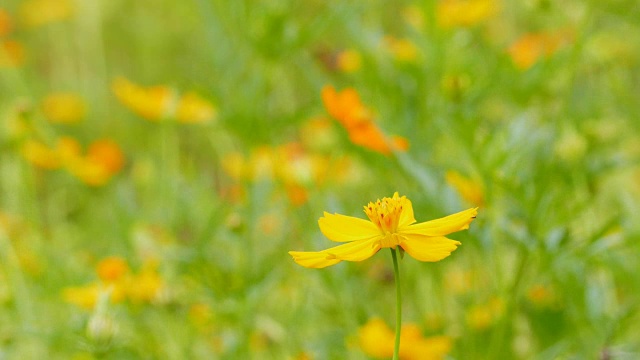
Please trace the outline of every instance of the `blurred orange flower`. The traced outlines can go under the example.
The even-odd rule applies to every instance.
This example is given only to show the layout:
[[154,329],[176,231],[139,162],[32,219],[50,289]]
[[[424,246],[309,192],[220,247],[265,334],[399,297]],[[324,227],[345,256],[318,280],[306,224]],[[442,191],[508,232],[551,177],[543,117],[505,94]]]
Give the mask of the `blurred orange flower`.
[[537,63],[542,58],[548,58],[570,42],[571,34],[566,31],[559,31],[555,32],[535,33],[525,34],[513,43],[508,50],[514,64],[519,70],[527,70]]
[[499,6],[496,0],[439,0],[437,7],[437,21],[440,26],[444,28],[459,27],[470,27],[480,23],[492,17],[498,12]]
[[20,13],[22,21],[26,26],[33,27],[40,26],[70,18],[74,12],[74,3],[70,0],[27,0],[21,4]]
[[25,52],[22,44],[17,41],[11,40],[4,40],[4,41],[0,39],[0,68],[4,68],[13,67],[19,66],[23,64],[25,59]]
[[[406,324],[402,326],[401,337],[401,344],[399,356],[401,360],[434,360],[443,359],[450,352],[452,345],[452,339],[446,336],[423,337],[419,328],[414,324]],[[379,359],[387,359],[393,356],[394,340],[394,333],[381,318],[373,318],[360,328],[358,332],[358,342],[363,352],[372,357]]]
[[4,9],[0,8],[0,37],[2,37],[10,33],[12,29],[12,21],[10,16],[8,12]]
[[84,100],[78,95],[74,93],[52,93],[45,97],[42,101],[41,107],[46,118],[53,123],[66,123],[66,124],[78,122],[85,116],[86,110],[86,106]]
[[130,270],[128,265],[126,261],[122,258],[113,256],[115,257],[108,257],[101,260],[96,267],[96,271],[99,277],[103,282],[108,283],[113,283],[121,279],[128,274]]
[[361,103],[358,93],[352,88],[345,89],[341,92],[337,92],[332,86],[326,85],[322,90],[322,97],[325,107],[331,116],[337,120],[347,131],[352,142],[356,144],[385,155],[391,154],[392,150],[403,151],[407,151],[409,144],[405,138],[395,136],[390,139],[374,124],[372,111]]
[[101,186],[106,184],[122,167],[124,163],[124,156],[118,145],[111,140],[107,139],[94,141],[89,147],[85,156],[77,158],[67,166],[68,170],[82,181],[91,186]]

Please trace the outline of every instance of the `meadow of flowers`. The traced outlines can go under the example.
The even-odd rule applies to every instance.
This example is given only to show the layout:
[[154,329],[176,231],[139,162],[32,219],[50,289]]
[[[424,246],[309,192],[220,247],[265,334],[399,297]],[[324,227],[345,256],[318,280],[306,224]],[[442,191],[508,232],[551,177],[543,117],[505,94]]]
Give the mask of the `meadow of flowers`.
[[390,248],[398,250],[402,313],[400,359],[640,359],[640,7],[636,0],[564,1],[433,0],[429,1],[3,0],[0,4],[0,359],[388,359],[393,356],[396,315],[396,284]]

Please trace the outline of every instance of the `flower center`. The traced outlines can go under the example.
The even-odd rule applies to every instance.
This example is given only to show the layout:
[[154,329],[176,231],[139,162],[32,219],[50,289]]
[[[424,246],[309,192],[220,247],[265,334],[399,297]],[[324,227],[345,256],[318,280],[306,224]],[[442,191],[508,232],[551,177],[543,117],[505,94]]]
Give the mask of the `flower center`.
[[390,236],[396,233],[400,217],[406,197],[399,197],[397,191],[392,198],[385,197],[382,200],[378,199],[375,203],[371,202],[363,208],[370,221],[378,227],[385,236],[385,240],[383,240],[383,244],[395,242],[395,237]]

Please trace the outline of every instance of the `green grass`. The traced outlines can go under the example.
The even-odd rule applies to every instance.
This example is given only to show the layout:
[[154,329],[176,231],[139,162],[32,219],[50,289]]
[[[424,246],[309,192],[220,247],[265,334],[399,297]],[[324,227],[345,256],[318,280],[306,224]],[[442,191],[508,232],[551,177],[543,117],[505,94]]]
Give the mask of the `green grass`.
[[[73,17],[38,27],[22,26],[19,14],[23,1],[9,0],[0,5],[11,15],[15,28],[3,38],[21,41],[27,55],[21,67],[0,68],[0,212],[13,220],[8,228],[0,223],[0,359],[294,359],[304,352],[316,359],[367,359],[357,344],[357,330],[373,316],[394,324],[395,295],[391,260],[386,250],[361,263],[342,263],[320,271],[296,266],[286,251],[326,249],[332,244],[318,231],[317,220],[325,211],[363,217],[362,205],[398,191],[412,200],[418,222],[433,219],[471,207],[444,178],[453,169],[483,185],[485,202],[470,230],[450,235],[464,244],[441,263],[421,263],[406,255],[401,262],[404,323],[416,323],[426,335],[452,336],[451,359],[634,359],[639,356],[640,286],[638,255],[640,250],[640,97],[640,10],[634,1],[503,2],[497,15],[472,27],[444,29],[436,24],[436,2],[415,3],[424,15],[424,26],[416,29],[403,20],[403,9],[412,3],[317,1],[77,1]],[[309,198],[301,205],[291,204],[283,178],[235,179],[221,166],[230,152],[238,152],[248,160],[262,148],[272,149],[301,139],[301,130],[312,117],[327,116],[319,92],[325,84],[356,88],[385,133],[405,136],[412,145],[407,152],[387,157],[350,143],[345,129],[332,119],[333,145],[304,152],[332,163],[349,158],[351,176],[328,170],[326,181],[302,180]],[[61,136],[72,136],[85,146],[97,139],[110,138],[121,146],[127,164],[105,186],[90,187],[63,170],[42,170],[26,161],[19,150],[27,137],[36,137],[52,144]],[[64,290],[97,282],[96,265],[106,256],[122,256],[136,274],[150,257],[156,260],[164,286],[154,301],[108,303],[89,311],[64,301]],[[123,106],[111,92],[111,81],[119,75],[144,86],[169,85],[180,95],[193,90],[216,105],[219,113],[215,122],[196,125],[148,122]],[[506,50],[523,34],[567,29],[572,40],[527,70],[517,69]],[[82,94],[89,112],[82,123],[61,126],[48,122],[39,105],[45,95],[62,90]],[[356,49],[362,56],[361,69],[345,74],[324,64],[320,54]],[[381,43],[384,35],[410,39],[420,52],[416,62],[400,63]],[[497,304],[485,326],[473,327],[469,320],[474,309],[484,309]],[[549,303],[536,304],[528,295],[540,285],[553,294]],[[19,118],[28,122],[33,130],[19,136],[10,128]],[[94,324],[104,316],[107,335],[96,335]],[[242,189],[243,198],[229,196],[231,189]]]

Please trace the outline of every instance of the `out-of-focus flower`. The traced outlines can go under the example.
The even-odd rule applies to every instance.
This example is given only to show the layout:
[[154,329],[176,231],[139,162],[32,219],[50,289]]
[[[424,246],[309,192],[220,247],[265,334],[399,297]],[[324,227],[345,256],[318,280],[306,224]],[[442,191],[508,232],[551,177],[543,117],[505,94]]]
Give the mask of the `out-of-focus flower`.
[[12,20],[8,12],[4,9],[0,8],[0,37],[2,37],[10,33],[12,29]]
[[171,112],[171,108],[174,104],[176,100],[175,95],[169,87],[165,86],[142,87],[122,77],[117,77],[112,84],[112,89],[115,95],[121,103],[140,116],[148,120],[154,121],[158,121],[167,117]]
[[82,154],[82,148],[79,142],[75,139],[71,137],[66,136],[59,139],[56,145],[56,149],[57,155],[63,166],[67,167],[72,166],[74,162],[81,158]]
[[158,299],[160,293],[164,286],[164,282],[157,270],[157,263],[153,262],[148,262],[143,267],[141,271],[128,279],[128,283],[126,291],[127,296],[133,303],[151,303]]
[[217,112],[216,108],[212,104],[195,93],[191,92],[188,92],[181,97],[178,103],[176,114],[178,121],[185,123],[202,123],[211,121],[215,119]]
[[337,92],[332,86],[325,86],[322,90],[322,97],[325,107],[331,116],[335,118],[348,131],[350,140],[355,144],[386,155],[390,154],[393,150],[404,151],[409,147],[408,142],[405,138],[399,137],[393,137],[390,139],[374,124],[372,111],[361,103],[358,93],[352,88],[345,89],[341,92]]
[[88,185],[97,186],[105,185],[112,177],[120,171],[124,163],[124,155],[117,144],[111,140],[107,139],[94,141],[89,147],[86,156],[79,158],[69,164],[68,170],[77,177]]
[[385,36],[383,40],[385,46],[388,50],[398,62],[409,63],[417,61],[420,53],[418,48],[411,40],[404,38],[398,38],[391,36]]
[[451,170],[446,172],[445,178],[448,184],[455,189],[466,202],[474,206],[484,206],[484,192],[482,184],[462,175],[455,171]]
[[415,29],[419,30],[423,29],[425,21],[424,18],[424,14],[423,10],[419,7],[415,5],[409,5],[403,9],[402,14],[405,21]]
[[344,215],[324,213],[324,217],[320,218],[318,222],[322,233],[331,240],[337,242],[346,242],[346,244],[317,252],[308,252],[290,251],[289,253],[299,265],[310,268],[323,268],[343,261],[362,261],[367,259],[383,248],[395,248],[399,246],[416,260],[433,262],[442,260],[451,254],[461,242],[445,238],[447,234],[467,229],[477,214],[477,208],[472,208],[443,218],[416,224],[411,203],[405,196],[400,197],[397,192],[390,198],[386,197],[363,207],[370,221]]
[[473,329],[481,331],[486,329],[493,325],[502,314],[504,310],[504,305],[501,299],[497,298],[492,298],[489,302],[471,307],[466,314],[466,320],[468,325]]
[[352,73],[357,71],[361,69],[362,59],[361,55],[358,51],[351,49],[347,49],[337,54],[336,63],[338,69],[343,72],[348,73]]
[[527,297],[530,302],[537,307],[546,308],[554,306],[556,303],[556,297],[554,292],[547,286],[540,284],[536,284],[530,288],[527,292]]
[[124,276],[128,274],[130,270],[126,260],[120,257],[108,257],[101,260],[96,267],[96,271],[100,280],[106,283],[113,283],[118,281],[124,278]]
[[323,151],[331,149],[336,143],[338,138],[330,119],[323,117],[314,117],[303,123],[300,129],[300,138],[305,147],[311,150]]
[[35,27],[68,19],[72,16],[75,10],[73,2],[70,0],[28,0],[23,2],[20,9],[20,16],[22,21],[26,26]]
[[531,33],[523,35],[510,46],[508,52],[515,66],[521,70],[526,70],[530,68],[543,58],[549,58],[559,50],[570,42],[572,37],[571,33],[567,31],[557,31],[553,32]]
[[455,268],[449,271],[448,271],[446,275],[445,288],[450,291],[454,294],[458,295],[462,295],[467,293],[471,290],[472,284],[472,279],[471,272],[459,268]]
[[437,21],[439,25],[444,28],[461,27],[470,27],[483,22],[494,16],[498,11],[499,7],[496,0],[439,0],[437,7]]
[[53,93],[44,98],[41,105],[45,117],[50,121],[54,123],[74,123],[82,120],[86,113],[86,106],[84,100],[79,95],[72,93]]
[[6,68],[15,67],[19,66],[23,64],[25,59],[25,52],[22,44],[17,41],[11,40],[4,40],[0,39],[0,68]]
[[90,285],[78,287],[68,287],[63,290],[63,297],[66,302],[73,304],[77,306],[85,309],[90,310],[94,308],[102,291],[109,291],[99,284],[90,284]]
[[56,150],[37,140],[30,139],[25,141],[25,142],[22,146],[21,152],[24,158],[29,162],[38,167],[46,169],[58,169],[61,165],[60,159]]
[[[435,360],[442,359],[450,352],[452,345],[452,341],[449,337],[443,336],[439,336],[426,338],[422,336],[420,329],[415,324],[406,324],[402,326],[401,337],[401,344],[399,356],[401,360]],[[373,318],[360,328],[358,332],[358,340],[361,350],[368,355],[378,359],[387,359],[393,356],[394,340],[394,334],[384,321],[378,318]]]

